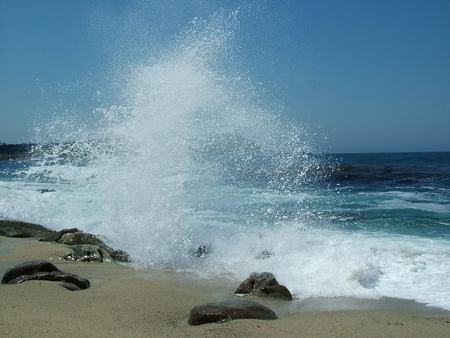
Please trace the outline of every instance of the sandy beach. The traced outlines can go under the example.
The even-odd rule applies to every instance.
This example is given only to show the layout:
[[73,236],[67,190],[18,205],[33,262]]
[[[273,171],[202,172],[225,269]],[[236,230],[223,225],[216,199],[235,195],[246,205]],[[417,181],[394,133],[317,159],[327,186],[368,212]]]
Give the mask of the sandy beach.
[[91,280],[91,288],[82,291],[71,292],[59,286],[57,282],[41,281],[31,281],[16,285],[0,285],[0,296],[2,307],[0,314],[0,329],[2,337],[54,337],[58,336],[77,337],[300,337],[450,337],[450,313],[427,307],[412,302],[396,300],[382,300],[378,301],[323,299],[287,302],[257,298],[253,299],[270,307],[278,314],[279,319],[271,321],[255,320],[236,320],[231,322],[193,326],[187,324],[188,313],[195,305],[233,298],[234,283],[230,281],[214,281],[200,280],[188,275],[162,270],[137,270],[129,266],[112,263],[82,263],[64,262],[58,258],[66,251],[64,246],[27,239],[11,239],[0,236],[0,275],[9,267],[26,260],[45,259],[53,262],[64,271],[75,273]]

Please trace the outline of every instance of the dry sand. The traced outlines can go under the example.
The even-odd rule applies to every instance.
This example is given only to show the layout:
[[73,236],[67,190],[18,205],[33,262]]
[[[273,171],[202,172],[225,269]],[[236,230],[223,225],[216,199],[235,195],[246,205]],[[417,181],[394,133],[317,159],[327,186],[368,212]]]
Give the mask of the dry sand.
[[[61,261],[57,258],[66,251],[64,246],[24,239],[8,239],[0,236],[0,276],[10,266],[27,260],[38,259],[52,260],[63,270],[78,274],[91,280],[91,289],[71,292],[59,286],[57,282],[31,281],[16,285],[0,285],[0,337],[239,337],[450,337],[450,313],[429,309],[411,302],[390,300],[376,302],[370,301],[316,300],[296,302],[283,302],[256,299],[275,310],[280,318],[272,321],[252,320],[241,320],[193,327],[187,324],[187,318],[191,308],[198,304],[231,298],[235,286],[232,282],[199,280],[183,274],[158,270],[138,271],[126,266],[113,263],[70,263]],[[361,310],[322,311],[331,308],[336,309],[353,307]]]

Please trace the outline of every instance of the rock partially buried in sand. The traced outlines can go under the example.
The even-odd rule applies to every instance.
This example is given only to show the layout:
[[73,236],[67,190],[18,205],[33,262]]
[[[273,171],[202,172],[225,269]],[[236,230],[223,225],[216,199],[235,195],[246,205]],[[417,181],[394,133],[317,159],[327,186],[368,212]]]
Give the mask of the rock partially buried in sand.
[[90,287],[90,283],[88,279],[82,278],[76,275],[70,274],[66,274],[63,281],[65,282],[60,285],[63,286],[63,287],[72,291],[77,291],[89,288]]
[[61,271],[54,265],[47,261],[38,260],[34,261],[30,261],[22,263],[8,269],[4,275],[1,281],[2,284],[16,284],[31,280],[65,281],[62,286],[72,291],[77,290],[86,289],[90,287],[90,282],[86,279],[73,274]]
[[246,280],[242,282],[236,290],[234,294],[245,294],[259,296],[265,296],[275,298],[279,298],[288,300],[292,300],[292,295],[288,289],[284,286],[280,285],[272,273],[266,272],[259,273],[253,272]]
[[237,319],[255,319],[272,320],[277,319],[275,312],[265,306],[253,301],[224,301],[222,302],[206,304],[194,307],[191,311],[188,321],[189,325],[199,325],[203,324],[227,321]]

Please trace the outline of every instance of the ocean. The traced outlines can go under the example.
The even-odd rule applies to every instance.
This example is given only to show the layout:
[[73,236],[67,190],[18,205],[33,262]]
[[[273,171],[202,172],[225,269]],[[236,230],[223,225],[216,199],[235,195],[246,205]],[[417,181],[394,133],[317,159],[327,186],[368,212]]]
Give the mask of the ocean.
[[[271,271],[301,299],[312,297],[329,297],[346,296],[364,298],[394,297],[413,300],[450,310],[450,153],[394,153],[390,154],[354,154],[324,155],[320,180],[284,183],[283,189],[277,187],[268,173],[260,176],[254,162],[248,172],[227,173],[221,180],[199,184],[197,180],[186,183],[183,207],[162,205],[163,210],[155,210],[154,205],[147,208],[134,200],[143,192],[125,193],[119,198],[101,195],[94,168],[86,166],[42,166],[34,161],[0,161],[0,218],[13,219],[38,223],[57,229],[76,227],[99,234],[115,246],[124,248],[131,253],[138,266],[157,266],[195,273],[203,278],[227,278],[239,280],[254,271]],[[200,245],[209,251],[200,257],[194,254]],[[155,202],[151,189],[143,200]],[[170,213],[167,208],[174,210],[175,215],[161,216],[159,212]]]
[[0,218],[38,223],[56,230],[75,227],[101,236],[114,247],[128,251],[137,267],[161,267],[195,274],[199,278],[224,278],[239,281],[255,271],[270,271],[301,300],[313,297],[350,297],[376,299],[383,297],[407,299],[450,310],[450,153],[346,154],[326,155],[315,146],[310,130],[297,121],[285,120],[279,106],[265,99],[264,90],[243,71],[233,55],[234,13],[213,16],[210,20],[194,20],[191,27],[174,39],[172,44],[153,57],[134,66],[120,78],[123,91],[120,104],[96,110],[96,123],[84,123],[68,113],[61,114],[36,130],[36,139],[40,141],[27,161],[0,161]]

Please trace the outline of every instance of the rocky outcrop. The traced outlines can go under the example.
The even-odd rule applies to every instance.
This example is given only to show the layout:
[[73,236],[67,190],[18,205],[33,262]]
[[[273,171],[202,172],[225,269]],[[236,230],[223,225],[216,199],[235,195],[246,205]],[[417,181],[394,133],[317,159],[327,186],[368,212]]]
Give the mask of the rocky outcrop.
[[272,320],[277,319],[276,313],[264,305],[251,301],[224,301],[222,302],[206,304],[194,307],[191,311],[188,321],[189,325],[199,325],[209,323],[228,321],[236,319],[255,319]]
[[89,280],[70,273],[64,272],[60,270],[54,265],[47,261],[38,260],[32,261],[25,262],[10,268],[6,271],[1,281],[2,284],[15,284],[30,280],[38,280],[61,281],[65,282],[61,286],[73,291],[90,288],[90,284]]
[[293,300],[292,295],[288,289],[284,286],[280,285],[272,273],[266,272],[259,273],[253,272],[247,279],[241,283],[237,289],[236,288],[235,294],[245,294],[259,296],[264,296],[268,297],[284,299],[289,300]]
[[[57,242],[68,245],[76,246],[77,253],[74,254],[80,256],[80,259],[74,259],[77,260],[82,260],[85,255],[88,261],[103,261],[103,257],[108,258],[121,262],[130,262],[131,260],[129,255],[124,250],[116,250],[110,247],[94,235],[80,231],[71,231],[63,234],[57,241]],[[76,229],[68,229],[71,230],[78,230]],[[84,247],[84,253],[82,252]]]
[[105,260],[114,260],[120,262],[131,262],[130,256],[124,251],[111,248],[96,236],[92,234],[81,231],[76,228],[65,229],[60,231],[53,231],[40,225],[22,222],[5,220],[0,220],[0,236],[20,238],[36,238],[41,241],[50,242],[54,242],[67,245],[71,247],[63,258],[67,260],[78,261],[94,261],[101,262]]
[[34,145],[32,144],[8,144],[0,143],[0,160],[22,160],[27,159],[30,157],[30,153]]
[[90,244],[85,244],[81,245],[75,245],[71,246],[63,257],[64,260],[68,261],[91,262],[101,262],[114,260],[120,262],[130,262],[131,260],[130,256],[126,252],[122,250],[106,250],[104,247]]
[[0,236],[10,237],[17,238],[46,238],[54,236],[56,232],[46,228],[40,225],[29,223],[16,221],[6,220],[0,220]]

